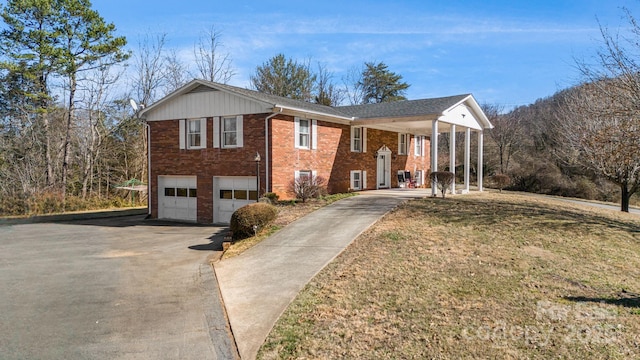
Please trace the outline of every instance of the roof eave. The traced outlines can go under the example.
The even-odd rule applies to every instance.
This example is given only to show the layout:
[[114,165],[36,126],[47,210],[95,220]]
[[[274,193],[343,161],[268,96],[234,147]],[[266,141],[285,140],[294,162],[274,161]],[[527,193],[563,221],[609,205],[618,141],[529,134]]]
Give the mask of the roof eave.
[[273,104],[273,112],[279,112],[287,115],[298,116],[320,120],[324,120],[334,122],[346,124],[351,124],[356,118],[324,113],[307,109],[303,109],[279,104]]

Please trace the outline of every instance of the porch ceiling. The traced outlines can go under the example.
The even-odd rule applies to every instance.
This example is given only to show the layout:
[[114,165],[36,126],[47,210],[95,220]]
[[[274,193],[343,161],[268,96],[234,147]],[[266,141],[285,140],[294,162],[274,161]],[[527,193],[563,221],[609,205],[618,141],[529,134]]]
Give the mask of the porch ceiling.
[[[364,126],[370,128],[395,132],[429,136],[432,134],[432,127],[433,121],[437,119],[439,120],[438,129],[440,133],[450,132],[452,123],[448,122],[443,116],[431,116],[427,117],[406,118],[384,119],[367,119],[355,120],[351,123],[355,126]],[[464,132],[467,127],[471,128],[473,130],[480,130],[479,126],[467,126],[459,123],[457,124],[456,132]]]

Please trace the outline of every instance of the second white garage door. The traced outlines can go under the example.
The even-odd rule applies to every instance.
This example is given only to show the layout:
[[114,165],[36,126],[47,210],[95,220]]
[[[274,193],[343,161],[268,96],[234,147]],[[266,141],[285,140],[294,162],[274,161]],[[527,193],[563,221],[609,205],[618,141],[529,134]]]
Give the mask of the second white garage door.
[[239,208],[248,204],[256,202],[258,194],[256,190],[256,177],[213,177],[214,207],[214,223],[224,223],[228,224],[234,211]]

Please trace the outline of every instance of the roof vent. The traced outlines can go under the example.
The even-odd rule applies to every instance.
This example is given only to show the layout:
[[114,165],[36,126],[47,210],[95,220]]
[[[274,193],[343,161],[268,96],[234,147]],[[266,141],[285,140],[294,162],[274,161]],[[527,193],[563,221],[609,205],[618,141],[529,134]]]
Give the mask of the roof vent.
[[187,93],[194,93],[205,92],[220,91],[217,89],[215,89],[208,86],[202,85],[198,85],[197,87]]

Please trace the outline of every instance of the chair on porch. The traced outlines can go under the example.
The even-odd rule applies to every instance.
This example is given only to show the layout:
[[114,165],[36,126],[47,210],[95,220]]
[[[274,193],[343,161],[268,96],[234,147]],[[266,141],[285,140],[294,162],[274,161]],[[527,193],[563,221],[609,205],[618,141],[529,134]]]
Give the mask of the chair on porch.
[[405,173],[403,170],[399,170],[397,174],[398,182],[398,187],[403,188],[407,187],[407,181],[405,177]]
[[411,172],[406,170],[404,172],[405,181],[407,185],[408,188],[414,188],[416,187],[416,183],[414,178],[411,176]]

